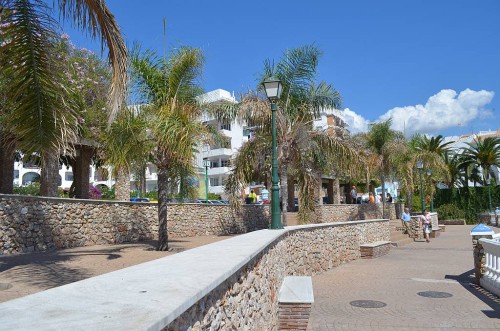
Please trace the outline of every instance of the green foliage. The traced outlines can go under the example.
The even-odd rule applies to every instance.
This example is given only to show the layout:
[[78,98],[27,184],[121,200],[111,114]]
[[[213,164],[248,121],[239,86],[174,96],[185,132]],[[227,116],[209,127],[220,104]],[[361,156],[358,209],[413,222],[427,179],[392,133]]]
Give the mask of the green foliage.
[[440,219],[446,220],[459,219],[465,219],[466,215],[465,211],[464,211],[453,204],[445,204],[436,209],[438,213]]
[[[455,206],[455,208],[463,210],[465,213],[465,218],[468,224],[474,224],[477,220],[477,214],[487,211],[489,207],[488,187],[466,187],[464,188],[442,189],[436,191],[434,202],[435,207],[438,208],[443,205],[447,204],[451,204]],[[495,207],[500,206],[500,186],[495,186],[491,185],[491,194],[492,208],[495,209]]]
[[158,198],[158,191],[150,191],[145,193],[145,197],[149,198],[151,200],[156,200],[157,202]]
[[99,188],[101,192],[101,199],[110,200],[114,200],[115,198],[115,189],[114,185],[110,190],[107,186],[103,185],[99,187]]
[[14,194],[24,195],[39,196],[40,194],[40,183],[36,182],[26,186],[14,186],[13,190]]
[[211,200],[221,200],[221,196],[213,193],[209,193],[208,195],[208,199]]

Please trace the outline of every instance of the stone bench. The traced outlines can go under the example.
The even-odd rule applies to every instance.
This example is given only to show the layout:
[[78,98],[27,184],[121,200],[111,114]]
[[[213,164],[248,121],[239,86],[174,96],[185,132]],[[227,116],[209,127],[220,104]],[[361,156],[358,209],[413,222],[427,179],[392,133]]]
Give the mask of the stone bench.
[[390,241],[377,241],[377,242],[361,244],[360,247],[361,258],[378,258],[376,257],[382,256],[388,253],[390,249],[391,243]]
[[284,279],[279,292],[278,302],[279,314],[279,330],[306,330],[308,323],[311,310],[311,306],[314,301],[312,282],[311,276],[287,276]]

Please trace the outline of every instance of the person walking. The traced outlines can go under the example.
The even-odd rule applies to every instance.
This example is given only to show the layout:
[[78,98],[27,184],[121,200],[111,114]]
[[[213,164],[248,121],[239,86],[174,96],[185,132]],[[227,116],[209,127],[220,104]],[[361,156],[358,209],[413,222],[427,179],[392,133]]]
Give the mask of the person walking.
[[387,193],[387,197],[386,202],[391,203],[393,202],[393,199],[391,194],[389,193]]
[[374,204],[375,203],[375,199],[374,196],[372,192],[370,192],[369,195],[369,199],[368,203],[370,204]]
[[405,233],[411,235],[411,218],[410,211],[408,207],[406,207],[403,212],[401,217],[402,223],[405,229]]
[[432,222],[431,217],[428,211],[426,210],[425,209],[423,215],[421,215],[420,219],[420,223],[423,228],[424,233],[426,240],[427,243],[431,242],[430,241],[430,234],[432,230]]
[[263,203],[265,204],[269,203],[269,192],[266,187],[263,188],[261,192],[262,198]]
[[356,188],[353,184],[350,194],[350,195],[352,202],[352,204],[356,204],[357,202],[357,193]]

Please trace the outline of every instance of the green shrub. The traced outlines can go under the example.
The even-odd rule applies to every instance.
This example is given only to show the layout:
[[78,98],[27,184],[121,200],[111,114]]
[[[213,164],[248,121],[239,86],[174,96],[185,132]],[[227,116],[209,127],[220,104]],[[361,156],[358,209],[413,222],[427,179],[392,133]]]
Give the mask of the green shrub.
[[445,220],[456,219],[465,219],[466,217],[466,212],[457,206],[453,204],[444,204],[437,208],[439,219]]
[[148,199],[153,200],[157,201],[158,199],[158,192],[156,191],[148,191],[150,192],[146,192],[145,197],[150,198]]
[[40,183],[36,182],[26,186],[14,186],[13,190],[14,194],[24,195],[39,196],[40,194]]
[[107,186],[103,185],[100,185],[99,188],[101,192],[101,199],[110,200],[114,200],[115,198],[115,190],[114,185],[110,190]]

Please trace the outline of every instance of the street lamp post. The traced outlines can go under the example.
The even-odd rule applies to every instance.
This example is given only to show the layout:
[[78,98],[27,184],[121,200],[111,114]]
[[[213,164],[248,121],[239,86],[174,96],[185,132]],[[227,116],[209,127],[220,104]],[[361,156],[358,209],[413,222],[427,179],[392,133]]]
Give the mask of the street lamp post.
[[489,209],[490,214],[491,213],[493,212],[492,208],[491,193],[491,179],[488,173],[487,183],[488,187]]
[[208,204],[208,195],[209,191],[208,184],[208,169],[211,165],[211,161],[209,160],[203,160],[203,165],[205,168],[205,182],[206,204]]
[[419,170],[420,174],[420,184],[421,202],[421,208],[422,214],[425,209],[424,197],[423,188],[423,184],[422,175],[423,167],[424,165],[422,160],[417,160],[416,165]]
[[277,151],[276,134],[277,129],[276,126],[276,118],[277,106],[276,104],[280,97],[282,90],[282,85],[280,80],[274,77],[266,78],[263,83],[266,94],[271,104],[272,118],[272,166],[271,211],[271,229],[282,229],[280,205],[279,203],[280,199],[278,171]]
[[427,176],[429,177],[431,185],[430,198],[430,204],[431,212],[434,212],[433,199],[433,192],[434,186],[433,188],[432,178],[430,178],[430,177],[432,173],[430,169],[427,169]]

